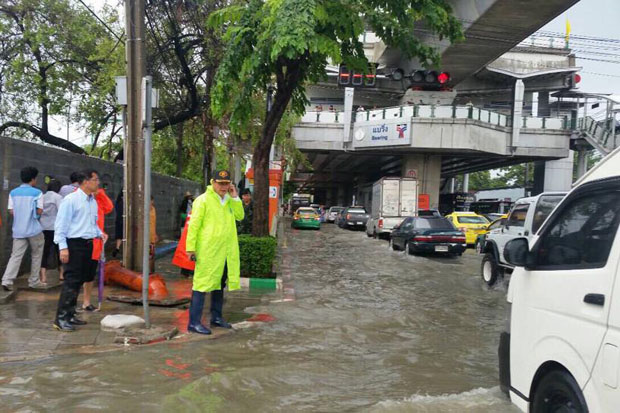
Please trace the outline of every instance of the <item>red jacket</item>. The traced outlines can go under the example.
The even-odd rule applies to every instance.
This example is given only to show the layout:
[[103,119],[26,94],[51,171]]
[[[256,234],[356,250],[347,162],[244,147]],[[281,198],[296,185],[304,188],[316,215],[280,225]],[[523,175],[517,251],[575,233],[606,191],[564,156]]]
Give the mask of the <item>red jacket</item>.
[[[105,215],[109,214],[113,211],[114,207],[112,200],[108,197],[103,188],[99,188],[95,196],[97,202],[98,208],[98,217],[97,224],[101,231],[104,232]],[[93,241],[93,253],[91,258],[94,260],[99,260],[103,249],[103,240],[98,238]]]

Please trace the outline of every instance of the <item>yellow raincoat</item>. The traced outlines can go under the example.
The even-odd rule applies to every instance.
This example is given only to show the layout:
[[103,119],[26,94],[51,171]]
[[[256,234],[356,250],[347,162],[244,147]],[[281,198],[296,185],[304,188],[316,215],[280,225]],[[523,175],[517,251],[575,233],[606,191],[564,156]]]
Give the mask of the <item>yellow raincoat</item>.
[[240,288],[240,268],[239,247],[235,220],[243,220],[244,214],[243,206],[241,200],[231,198],[227,195],[223,204],[220,197],[210,185],[204,193],[195,199],[193,204],[192,215],[188,228],[186,244],[186,251],[195,251],[197,260],[193,280],[193,291],[207,292],[221,289],[221,280],[225,264],[227,264],[228,290],[236,290]]

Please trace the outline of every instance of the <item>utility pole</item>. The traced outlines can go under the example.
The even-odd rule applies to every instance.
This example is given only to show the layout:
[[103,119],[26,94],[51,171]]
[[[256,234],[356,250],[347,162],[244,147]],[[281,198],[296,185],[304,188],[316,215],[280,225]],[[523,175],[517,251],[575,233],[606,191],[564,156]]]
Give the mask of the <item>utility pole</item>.
[[126,268],[136,271],[141,271],[143,263],[142,257],[144,246],[144,187],[145,169],[144,152],[145,148],[142,133],[143,120],[142,103],[142,80],[145,70],[144,46],[145,24],[145,0],[125,0],[126,23],[127,95],[127,138],[124,143],[125,173],[125,187],[126,195],[124,199],[125,215],[125,244],[123,250],[123,263]]

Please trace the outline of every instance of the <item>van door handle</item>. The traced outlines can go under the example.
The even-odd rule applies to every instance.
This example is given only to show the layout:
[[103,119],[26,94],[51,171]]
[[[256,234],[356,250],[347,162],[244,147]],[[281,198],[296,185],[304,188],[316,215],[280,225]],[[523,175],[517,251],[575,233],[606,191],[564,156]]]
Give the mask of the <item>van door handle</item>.
[[604,306],[605,298],[606,297],[602,294],[598,294],[590,293],[591,294],[586,294],[583,300],[586,303],[600,306]]

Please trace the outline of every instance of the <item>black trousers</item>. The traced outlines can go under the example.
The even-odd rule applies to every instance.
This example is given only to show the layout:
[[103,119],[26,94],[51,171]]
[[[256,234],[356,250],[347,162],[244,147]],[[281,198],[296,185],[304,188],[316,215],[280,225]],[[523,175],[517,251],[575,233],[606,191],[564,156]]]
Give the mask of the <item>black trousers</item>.
[[59,299],[56,320],[60,319],[68,321],[74,316],[80,289],[84,283],[93,280],[97,269],[97,261],[92,260],[93,244],[92,239],[88,240],[86,239],[76,238],[67,240],[69,252],[69,262],[64,265],[64,281]]
[[59,263],[59,253],[58,246],[53,242],[54,234],[54,230],[43,230],[44,240],[44,245],[42,261],[41,267],[47,269],[54,269],[58,267]]

